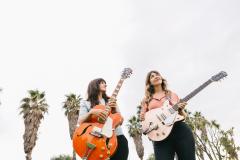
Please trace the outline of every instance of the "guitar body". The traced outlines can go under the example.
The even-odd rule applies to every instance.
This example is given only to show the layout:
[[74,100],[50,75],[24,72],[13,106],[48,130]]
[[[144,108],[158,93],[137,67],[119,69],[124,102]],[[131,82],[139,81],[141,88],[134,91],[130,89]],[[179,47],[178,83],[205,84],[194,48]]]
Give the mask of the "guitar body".
[[167,101],[164,102],[163,106],[159,108],[153,109],[145,113],[145,120],[141,122],[143,134],[147,135],[150,140],[155,141],[161,141],[168,137],[171,132],[174,123],[178,121],[184,120],[184,116],[178,114],[178,111],[175,111],[169,103],[168,99]]
[[[115,153],[118,144],[116,134],[114,133],[114,129],[119,125],[121,124],[123,120],[122,116],[118,113],[112,114],[110,113],[107,120],[104,124],[98,122],[98,121],[97,117],[93,116],[91,117],[90,121],[86,123],[82,123],[79,128],[76,129],[74,134],[73,137],[73,146],[77,154],[84,160],[96,160],[100,159],[104,160],[109,158]],[[105,105],[98,105],[93,108],[97,109],[105,109]]]

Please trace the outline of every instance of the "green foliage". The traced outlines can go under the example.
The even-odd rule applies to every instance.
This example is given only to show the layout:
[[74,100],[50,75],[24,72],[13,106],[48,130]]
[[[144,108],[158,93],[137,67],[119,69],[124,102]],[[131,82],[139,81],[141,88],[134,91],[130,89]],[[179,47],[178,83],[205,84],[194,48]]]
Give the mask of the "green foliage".
[[195,138],[196,146],[196,154],[198,159],[201,160],[209,159],[212,160],[238,160],[238,153],[240,149],[240,147],[235,144],[234,140],[234,136],[233,132],[234,128],[231,128],[225,131],[221,127],[215,120],[210,121],[205,118],[201,113],[202,112],[196,112],[192,114],[188,112],[189,116],[187,117],[186,122],[192,129]]
[[155,160],[154,154],[153,154],[149,155],[150,156],[146,159],[149,160]]
[[131,117],[128,121],[127,128],[128,126],[128,132],[131,137],[133,137],[139,134],[143,134],[141,132],[141,126],[139,116],[141,107],[139,105],[138,107],[137,116],[135,116],[135,115]]
[[65,110],[65,114],[66,116],[72,113],[74,113],[78,114],[80,107],[80,102],[82,99],[79,94],[77,97],[77,95],[72,93],[68,95],[66,95],[66,101],[64,103],[63,107]]
[[68,155],[60,155],[55,157],[54,157],[49,160],[72,160],[72,157]]

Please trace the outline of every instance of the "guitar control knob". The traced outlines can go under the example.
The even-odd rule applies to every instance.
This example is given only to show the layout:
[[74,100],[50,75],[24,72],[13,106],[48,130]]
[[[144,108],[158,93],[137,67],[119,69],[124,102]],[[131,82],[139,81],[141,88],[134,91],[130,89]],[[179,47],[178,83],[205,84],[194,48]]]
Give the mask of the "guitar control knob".
[[99,158],[103,158],[103,157],[102,153],[99,157]]
[[101,150],[104,151],[105,149],[105,147],[101,147]]

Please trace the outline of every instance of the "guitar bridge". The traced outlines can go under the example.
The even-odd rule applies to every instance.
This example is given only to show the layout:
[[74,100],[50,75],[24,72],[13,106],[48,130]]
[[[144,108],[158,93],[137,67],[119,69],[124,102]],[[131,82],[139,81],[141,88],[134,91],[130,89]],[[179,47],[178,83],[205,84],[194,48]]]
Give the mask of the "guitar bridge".
[[101,128],[95,127],[94,127],[91,133],[90,131],[90,134],[94,136],[99,138],[103,137],[102,131]]
[[145,135],[149,133],[154,130],[157,130],[158,129],[158,125],[157,124],[155,125],[150,127],[144,131],[143,132],[144,136]]

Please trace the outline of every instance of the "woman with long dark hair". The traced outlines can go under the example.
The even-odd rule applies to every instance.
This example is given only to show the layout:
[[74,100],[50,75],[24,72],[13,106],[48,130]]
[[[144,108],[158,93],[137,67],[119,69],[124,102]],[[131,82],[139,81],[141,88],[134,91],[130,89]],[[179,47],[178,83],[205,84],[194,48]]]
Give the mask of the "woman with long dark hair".
[[[165,139],[161,141],[153,141],[153,145],[155,157],[156,160],[173,160],[176,152],[179,160],[195,160],[195,143],[193,135],[191,129],[184,121],[180,121],[175,123],[171,132],[169,136]],[[184,109],[187,103],[185,102],[179,102],[180,98],[179,100],[178,96],[173,92],[167,89],[167,80],[162,77],[158,71],[150,71],[147,75],[145,85],[145,95],[144,99],[142,103],[142,107],[140,116],[141,120],[144,120],[146,112],[152,109],[158,108],[162,107],[164,102],[167,100],[173,105],[177,103],[180,109],[179,111],[180,115],[186,116]]]
[[[116,99],[109,99],[109,98],[106,94],[106,89],[107,85],[105,80],[101,78],[99,78],[91,81],[88,86],[87,93],[87,100],[81,102],[79,116],[79,124],[84,123],[82,122],[87,122],[92,115],[94,115],[100,118],[105,121],[107,117],[107,115],[105,111],[100,109],[94,109],[93,107],[100,104],[104,105],[108,104],[112,109],[112,113],[120,112],[116,102]],[[118,126],[115,130],[116,136],[117,134],[118,145],[117,149],[113,156],[109,159],[112,160],[127,160],[128,154],[129,153],[128,146],[128,142],[126,138],[123,134],[121,126]]]

